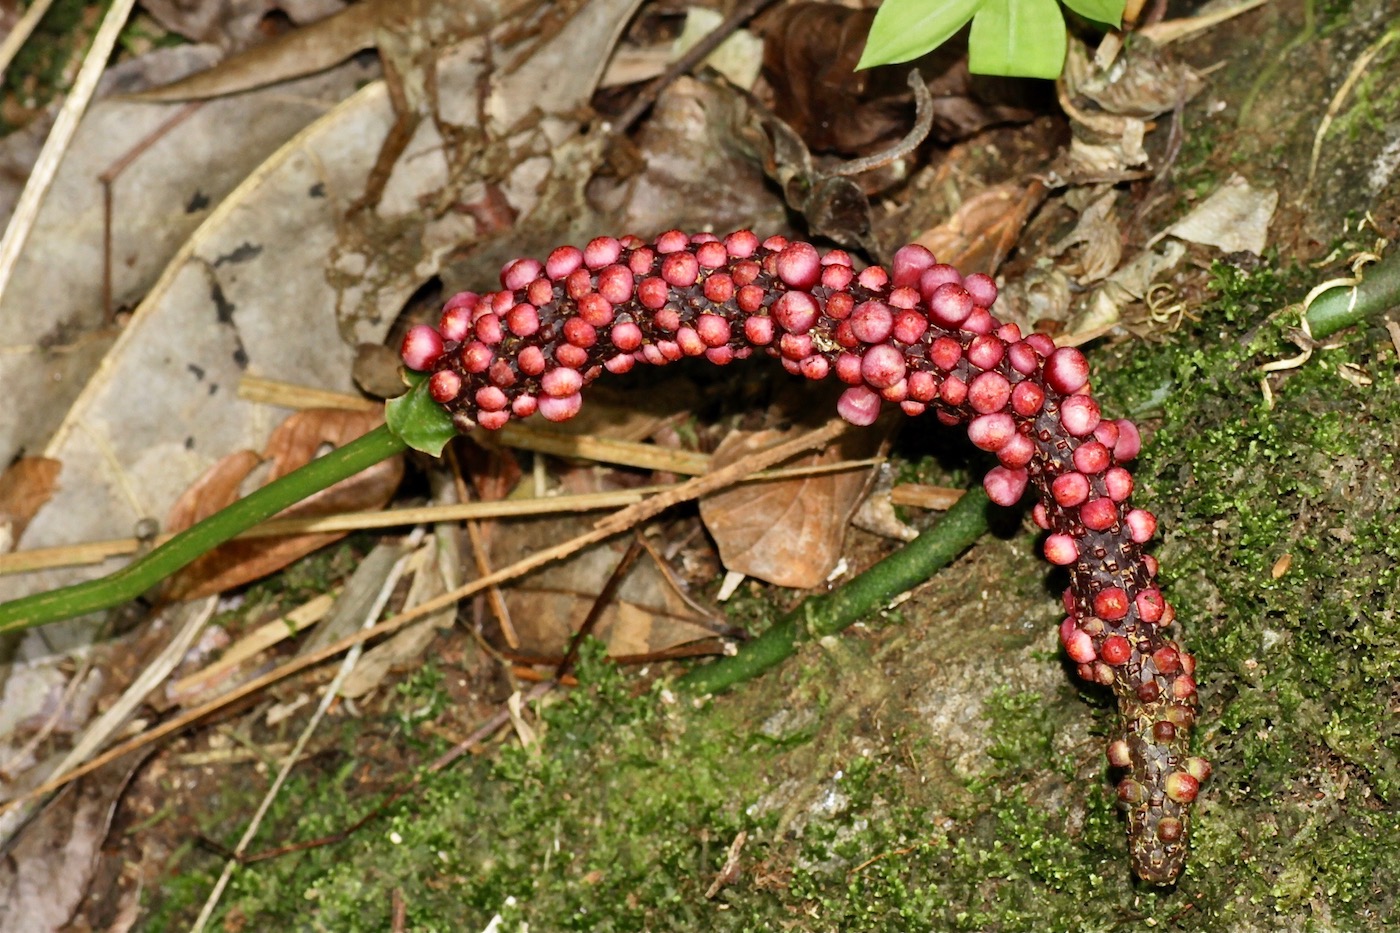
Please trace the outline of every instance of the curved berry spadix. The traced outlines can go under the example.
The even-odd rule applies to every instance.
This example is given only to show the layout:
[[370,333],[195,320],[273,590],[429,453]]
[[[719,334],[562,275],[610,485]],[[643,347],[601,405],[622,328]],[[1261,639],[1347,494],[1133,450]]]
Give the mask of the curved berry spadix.
[[856,273],[847,254],[777,237],[762,241],[746,230],[722,238],[668,231],[649,245],[634,237],[598,237],[582,248],[559,247],[544,260],[515,260],[502,267],[503,292],[459,295],[448,302],[438,327],[415,326],[403,341],[403,359],[410,368],[433,373],[429,390],[460,426],[492,429],[534,413],[559,422],[577,414],[587,385],[602,374],[700,356],[720,365],[760,352],[777,358],[792,372],[814,380],[832,374],[847,386],[836,412],[853,424],[872,424],[885,404],[897,404],[909,416],[932,410],[940,422],[965,425],[973,442],[999,459],[984,486],[995,503],[1012,504],[1031,486],[1038,500],[1032,515],[1050,533],[1044,544],[1046,558],[1070,571],[1060,640],[1083,678],[1113,687],[1124,723],[1107,750],[1110,766],[1127,770],[1117,794],[1127,809],[1133,868],[1145,881],[1172,884],[1184,863],[1190,807],[1210,766],[1187,751],[1197,708],[1194,659],[1167,632],[1176,615],[1154,582],[1158,565],[1142,548],[1157,530],[1155,516],[1131,505],[1132,476],[1120,465],[1139,453],[1141,437],[1131,422],[1105,420],[1089,392],[1090,368],[1081,352],[997,321],[990,312],[998,291],[989,276],[962,274],[917,246],[896,253],[892,273],[874,265]]

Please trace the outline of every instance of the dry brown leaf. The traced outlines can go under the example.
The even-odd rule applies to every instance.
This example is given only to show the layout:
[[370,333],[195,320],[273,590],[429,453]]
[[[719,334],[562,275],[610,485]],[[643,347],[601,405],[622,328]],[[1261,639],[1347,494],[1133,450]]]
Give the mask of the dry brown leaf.
[[274,462],[269,481],[279,478],[307,463],[314,457],[323,445],[338,447],[357,439],[382,424],[382,415],[377,412],[350,411],[341,409],[306,409],[289,416],[270,436],[263,455]]
[[[873,470],[834,473],[791,480],[743,485],[701,499],[701,517],[717,544],[725,568],[786,587],[804,589],[820,585],[840,560],[846,529],[873,476]],[[884,435],[884,424],[872,430],[848,431],[839,442],[820,454],[798,458],[787,465],[815,465],[869,457]],[[788,438],[792,433],[767,430],[752,433],[733,432],[723,441],[713,455],[714,469]]]
[[[274,572],[305,555],[343,537],[345,533],[319,533],[232,541],[206,554],[171,579],[164,594],[172,600],[188,600],[221,592]],[[272,461],[267,482],[278,478],[313,460],[323,445],[339,447],[365,434],[380,423],[379,414],[327,409],[309,409],[290,416],[270,437],[265,458]],[[393,457],[319,492],[279,514],[279,518],[307,517],[382,508],[396,491],[403,474],[403,457]],[[177,532],[233,502],[242,483],[264,459],[249,451],[239,451],[214,464],[176,503],[167,520],[168,531]]]
[[1046,197],[1047,189],[1038,180],[1023,186],[1010,182],[992,187],[966,200],[953,216],[942,225],[924,232],[914,241],[929,249],[942,261],[969,272],[977,271],[994,274],[1018,240],[1028,218]]
[[[760,27],[765,36],[764,72],[774,90],[774,110],[815,150],[856,156],[879,151],[906,134],[914,122],[914,105],[907,78],[911,63],[854,71],[876,10],[851,8],[833,3],[798,3],[778,7],[762,19]],[[967,70],[965,33],[914,62],[927,83],[934,102],[933,138],[944,142],[965,138],[992,124],[1030,120],[1036,114],[1029,104],[1028,82],[973,76]]]
[[167,514],[166,529],[173,533],[186,529],[210,516],[239,498],[239,488],[249,475],[264,460],[256,452],[241,450],[221,458],[180,495]]
[[11,550],[30,520],[54,493],[62,465],[58,460],[41,457],[24,457],[14,463],[0,475],[0,552]]
[[[678,646],[727,632],[721,616],[691,600],[678,585],[665,563],[649,550],[635,562],[619,584],[616,599],[605,607],[592,634],[606,643],[610,656],[619,657],[658,654]],[[575,631],[587,616],[626,549],[626,540],[601,544],[538,571],[503,593],[520,642],[518,651],[528,657],[555,659],[562,657]],[[564,539],[591,525],[592,519],[574,516],[497,523],[502,527],[492,545],[492,564],[499,567]]]

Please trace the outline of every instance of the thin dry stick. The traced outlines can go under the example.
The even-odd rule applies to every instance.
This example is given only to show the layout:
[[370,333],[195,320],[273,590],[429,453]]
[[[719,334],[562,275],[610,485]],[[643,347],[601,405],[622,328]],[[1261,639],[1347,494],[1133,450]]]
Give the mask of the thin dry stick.
[[97,84],[136,0],[114,0],[96,35],[26,184],[0,245],[0,303],[31,230],[37,219],[41,205],[75,133],[82,115],[95,92]]
[[220,677],[244,662],[316,623],[328,613],[338,595],[338,590],[317,596],[279,617],[246,634],[228,648],[218,659],[207,666],[176,681],[167,688],[167,698],[182,705],[198,693],[203,693]]
[[692,480],[674,492],[659,495],[623,511],[584,534],[530,556],[378,624],[345,637],[319,650],[299,657],[255,679],[112,748],[93,759],[4,804],[0,814],[27,799],[49,793],[123,755],[146,746],[264,688],[317,665],[353,647],[398,630],[413,621],[428,616],[486,588],[523,575],[644,522],[674,504],[703,496],[742,479],[746,473],[758,471],[812,448],[822,446],[847,428],[844,421],[834,420],[823,427],[798,438],[749,455],[711,475]]
[[[299,760],[307,744],[337,696],[341,687],[358,660],[363,648],[362,644],[356,644],[349,650],[334,678],[324,691],[320,703],[285,759],[223,870],[191,929],[192,933],[202,933],[219,901],[231,877],[294,766]],[[393,566],[365,616],[364,627],[368,628],[383,611],[398,582],[411,555],[405,553]]]
[[606,608],[613,600],[623,580],[643,551],[641,540],[635,535],[627,550],[615,566],[604,586],[597,595],[583,621],[571,638],[563,657],[557,666],[553,680],[560,681],[571,672],[583,641],[592,633]]
[[[634,505],[649,496],[681,489],[684,484],[664,484],[625,490],[486,502],[476,502],[365,512],[353,512],[330,516],[271,520],[249,530],[235,539],[378,529],[426,523],[517,517],[590,511]],[[96,563],[137,552],[142,547],[153,543],[146,539],[124,538],[0,554],[0,575]],[[770,482],[867,468],[884,462],[880,457],[834,463],[792,467],[760,472],[745,478],[744,483]],[[167,534],[153,539],[158,546],[174,536]]]

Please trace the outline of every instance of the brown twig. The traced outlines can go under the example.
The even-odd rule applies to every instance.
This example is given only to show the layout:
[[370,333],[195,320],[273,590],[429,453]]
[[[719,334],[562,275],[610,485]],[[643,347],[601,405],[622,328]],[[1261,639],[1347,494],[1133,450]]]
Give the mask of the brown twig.
[[642,552],[643,548],[640,540],[635,535],[627,550],[617,564],[592,604],[582,623],[571,638],[564,656],[556,668],[555,680],[560,680],[571,672],[583,640],[593,632],[607,607],[612,603],[622,582]]
[[97,177],[103,191],[103,242],[102,301],[105,323],[110,326],[114,321],[112,294],[112,255],[113,185],[118,177],[141,155],[162,138],[172,129],[191,116],[204,105],[205,101],[194,101],[183,106],[115,161]]

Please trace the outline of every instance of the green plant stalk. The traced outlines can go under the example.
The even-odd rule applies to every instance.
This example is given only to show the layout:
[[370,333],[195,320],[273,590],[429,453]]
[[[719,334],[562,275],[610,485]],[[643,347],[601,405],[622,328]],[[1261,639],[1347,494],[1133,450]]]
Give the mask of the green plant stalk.
[[386,426],[382,426],[356,440],[343,446],[270,483],[179,534],[142,557],[106,577],[26,597],[0,604],[0,634],[15,631],[110,608],[135,598],[212,549],[313,494],[407,449],[407,445]]
[[1322,339],[1348,327],[1400,305],[1400,249],[1393,249],[1381,261],[1363,271],[1363,280],[1355,286],[1337,286],[1322,293],[1313,301],[1305,316],[1313,338]]
[[924,582],[975,542],[988,528],[989,500],[980,485],[966,492],[945,514],[938,524],[833,592],[809,598],[775,622],[766,632],[741,647],[737,654],[691,671],[676,682],[678,688],[697,695],[714,694],[761,674],[794,654],[800,644],[837,633],[886,605],[898,595]]

